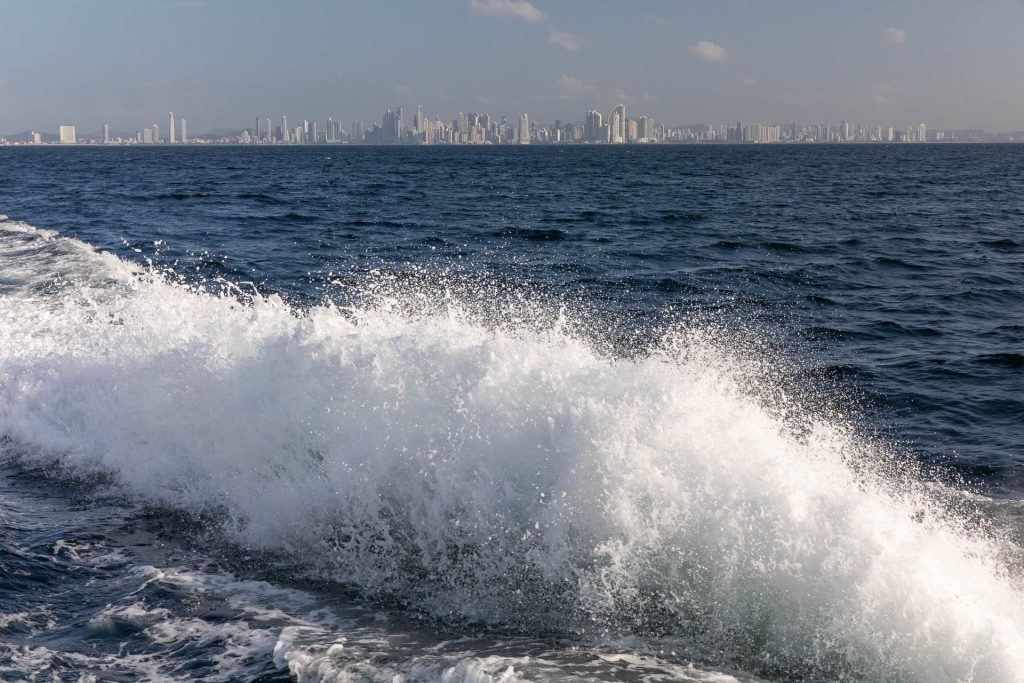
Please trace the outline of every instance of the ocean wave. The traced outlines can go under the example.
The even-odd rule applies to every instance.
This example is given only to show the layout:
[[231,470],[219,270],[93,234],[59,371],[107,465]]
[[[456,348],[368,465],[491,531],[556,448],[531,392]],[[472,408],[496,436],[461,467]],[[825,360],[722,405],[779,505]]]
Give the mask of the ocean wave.
[[[777,398],[757,364],[729,351],[729,340],[696,328],[669,334],[656,351],[632,358],[611,358],[557,324],[483,322],[454,300],[419,311],[388,295],[361,306],[294,309],[278,297],[199,288],[125,263],[80,242],[16,223],[0,223],[0,256],[6,283],[0,293],[0,432],[20,461],[57,463],[68,477],[111,476],[116,490],[134,499],[192,513],[215,513],[229,541],[286,555],[307,574],[327,577],[446,619],[572,636],[652,639],[769,676],[785,674],[820,679],[1014,681],[1024,672],[1024,593],[1007,560],[1008,541],[950,510],[839,419],[819,418]],[[58,277],[61,287],[38,287]]]

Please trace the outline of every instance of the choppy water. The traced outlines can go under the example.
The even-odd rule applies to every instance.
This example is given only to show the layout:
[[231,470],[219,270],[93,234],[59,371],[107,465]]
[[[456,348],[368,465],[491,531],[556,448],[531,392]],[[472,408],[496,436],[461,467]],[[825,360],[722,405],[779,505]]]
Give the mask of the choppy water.
[[1024,681],[1024,574],[1022,568],[1024,418],[1024,147],[919,145],[890,147],[414,149],[0,149],[0,309],[0,587],[0,676],[14,680],[163,680],[733,680]]

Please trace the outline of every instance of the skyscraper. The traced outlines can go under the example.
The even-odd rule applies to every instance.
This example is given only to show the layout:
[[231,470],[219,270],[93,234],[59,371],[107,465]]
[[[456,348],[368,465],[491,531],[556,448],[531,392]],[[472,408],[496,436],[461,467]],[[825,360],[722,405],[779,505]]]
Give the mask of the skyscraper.
[[104,144],[110,144],[110,135],[109,124],[104,124],[103,129],[103,140]]
[[642,115],[638,122],[638,133],[637,137],[639,142],[651,142],[655,141],[654,123],[652,119],[646,115]]
[[528,117],[526,113],[523,113],[520,118],[518,130],[518,140],[519,144],[530,144],[530,133]]
[[283,114],[282,119],[281,132],[282,142],[289,142],[290,135],[288,129],[287,116]]
[[395,112],[388,108],[382,118],[380,143],[388,144],[396,144],[402,141],[402,109],[400,106]]
[[922,142],[922,143],[927,141],[927,129],[926,124],[922,123],[918,127],[918,142]]
[[180,122],[181,134],[181,143],[184,144],[188,142],[186,120],[185,118],[181,118]]
[[265,135],[264,140],[269,143],[273,141],[272,138],[273,130],[271,120],[268,116],[265,120],[266,125],[265,130]]
[[74,144],[77,142],[76,135],[76,127],[73,125],[61,125],[59,128],[59,140],[61,144]]
[[603,115],[598,110],[592,110],[587,113],[585,123],[585,130],[584,135],[586,140],[592,142],[607,142],[607,135],[602,140],[602,132],[604,132],[604,124]]
[[627,125],[625,105],[620,103],[613,110],[609,117],[610,137],[610,142],[620,144],[626,142],[627,136]]
[[255,122],[256,123],[255,128],[255,139],[257,142],[262,141],[261,128],[261,123],[258,115]]
[[154,143],[160,143],[161,141],[158,124],[153,124],[152,129],[152,135]]
[[168,140],[169,144],[174,144],[176,132],[175,121],[173,112],[169,112],[169,136]]

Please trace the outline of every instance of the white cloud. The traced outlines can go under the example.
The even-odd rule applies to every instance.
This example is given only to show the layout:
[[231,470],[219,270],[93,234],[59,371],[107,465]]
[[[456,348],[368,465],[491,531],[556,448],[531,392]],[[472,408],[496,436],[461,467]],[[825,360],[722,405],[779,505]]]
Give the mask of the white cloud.
[[573,75],[562,75],[557,82],[558,89],[562,92],[565,97],[570,99],[575,98],[592,91],[594,88]]
[[886,30],[885,34],[888,41],[897,44],[901,44],[905,43],[907,36],[906,32],[902,29],[891,27]]
[[579,39],[575,36],[569,33],[561,31],[555,28],[551,28],[548,35],[547,44],[558,46],[569,52],[574,52],[579,49],[580,45]]
[[515,18],[530,22],[539,22],[546,19],[546,15],[527,0],[470,0],[469,5],[472,12],[482,16],[505,18]]
[[723,61],[728,58],[728,52],[726,48],[711,41],[700,41],[692,45],[687,48],[689,53],[694,56],[705,61],[714,62]]

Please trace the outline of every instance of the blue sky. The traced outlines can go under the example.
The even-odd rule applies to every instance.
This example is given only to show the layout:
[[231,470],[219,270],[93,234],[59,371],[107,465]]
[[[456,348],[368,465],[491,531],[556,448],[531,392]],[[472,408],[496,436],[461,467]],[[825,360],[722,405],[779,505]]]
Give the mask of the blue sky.
[[1024,130],[1024,0],[651,0],[643,2],[592,0],[403,0],[369,3],[279,0],[0,0],[0,134],[74,123],[87,132],[106,124],[126,132],[166,120],[168,110],[188,118],[191,131],[250,126],[255,115],[304,119],[378,120],[383,108],[422,104],[427,115],[449,119],[461,110],[513,117],[525,111],[536,121],[579,120],[592,106],[606,112],[622,101],[631,115],[647,114],[669,124],[742,121],[855,122],[901,126],[925,121],[932,128],[979,127],[995,130]]

